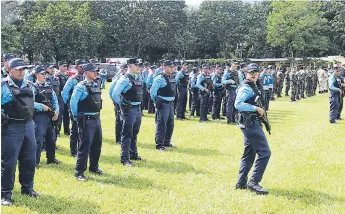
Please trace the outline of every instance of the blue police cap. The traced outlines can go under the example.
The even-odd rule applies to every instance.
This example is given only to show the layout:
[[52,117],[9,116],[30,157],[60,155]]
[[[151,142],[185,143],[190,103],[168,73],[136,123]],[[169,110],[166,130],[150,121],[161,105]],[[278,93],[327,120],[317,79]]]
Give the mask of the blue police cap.
[[49,63],[45,65],[45,69],[49,69],[48,68],[50,69],[56,67],[56,65],[52,63]]
[[25,63],[22,59],[18,58],[14,58],[10,60],[9,63],[9,67],[12,69],[18,69],[25,68],[29,68],[30,66]]
[[253,73],[260,72],[259,66],[258,65],[254,63],[250,63],[247,67],[247,70],[244,72],[249,73]]
[[336,65],[334,66],[333,66],[332,70],[335,71],[335,70],[340,71],[340,68],[342,68]]
[[69,64],[67,62],[63,61],[59,62],[58,61],[58,66],[67,66]]
[[88,64],[84,64],[82,67],[83,71],[86,72],[94,72],[98,71],[98,67],[92,63],[86,63]]
[[4,58],[5,61],[10,61],[12,59],[17,58],[12,54],[6,54]]
[[39,65],[38,65],[34,67],[34,69],[33,73],[36,74],[41,74],[46,73],[45,68],[43,66]]
[[170,67],[174,66],[174,63],[170,60],[165,60],[163,63],[164,66],[169,66]]
[[128,65],[126,64],[124,64],[120,66],[120,69],[127,69],[128,67]]
[[132,58],[127,60],[127,64],[135,64],[139,66],[140,63],[142,63],[141,59],[136,58]]
[[150,67],[150,69],[154,70],[158,67],[154,65]]
[[246,63],[241,63],[240,66],[240,68],[246,67],[247,66]]
[[86,60],[81,59],[77,59],[76,61],[75,59],[75,65],[78,66],[82,66],[83,64],[87,64]]
[[99,62],[95,59],[91,59],[90,58],[89,63],[98,64]]

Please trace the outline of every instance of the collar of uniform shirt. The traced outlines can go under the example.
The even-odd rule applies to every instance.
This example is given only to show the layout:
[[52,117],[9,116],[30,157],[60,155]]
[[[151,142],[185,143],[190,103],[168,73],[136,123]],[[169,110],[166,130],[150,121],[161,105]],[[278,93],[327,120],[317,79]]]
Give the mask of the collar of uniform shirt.
[[[11,76],[7,76],[4,80],[6,80],[7,78],[8,82],[9,87],[10,86],[14,86],[18,88],[21,88],[19,87],[14,83],[16,82],[9,77]],[[20,80],[22,81],[22,83],[21,87],[24,87],[26,85],[26,81],[25,83],[24,79]],[[19,80],[18,82],[20,82]]]
[[93,86],[98,84],[96,82],[92,82],[87,79],[85,79],[85,82],[87,86]]
[[137,78],[138,75],[133,74],[128,71],[128,72],[125,73],[128,74],[132,76],[133,78]]
[[44,86],[42,87],[47,86],[48,86],[48,83],[46,81],[41,83],[40,83],[37,81],[36,81],[39,86]]

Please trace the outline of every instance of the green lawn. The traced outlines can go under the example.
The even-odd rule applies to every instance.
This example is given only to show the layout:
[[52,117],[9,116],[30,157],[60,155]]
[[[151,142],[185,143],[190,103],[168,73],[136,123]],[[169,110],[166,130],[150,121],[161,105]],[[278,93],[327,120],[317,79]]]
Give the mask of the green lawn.
[[108,174],[101,177],[85,173],[90,179],[87,183],[78,182],[74,176],[75,159],[69,155],[69,139],[63,135],[58,141],[57,157],[64,165],[54,166],[45,164],[45,157],[43,153],[41,168],[35,172],[35,190],[42,195],[37,199],[20,196],[20,184],[16,178],[14,193],[15,206],[2,208],[2,213],[147,213],[345,213],[345,145],[345,121],[333,125],[329,124],[328,110],[329,106],[328,95],[318,95],[292,104],[286,97],[272,102],[269,117],[272,127],[272,136],[267,135],[272,154],[268,167],[261,184],[271,192],[266,196],[258,196],[246,190],[234,190],[239,168],[239,163],[243,150],[243,136],[238,127],[233,125],[227,125],[225,121],[213,121],[201,125],[197,119],[186,121],[175,121],[173,142],[178,148],[162,153],[155,150],[154,134],[155,130],[154,115],[144,115],[138,140],[139,155],[146,159],[146,162],[135,162],[136,166],[132,168],[123,167],[120,161],[120,147],[114,144],[114,119],[113,106],[106,90],[103,94],[104,105],[101,117],[103,128],[103,146],[99,167]]

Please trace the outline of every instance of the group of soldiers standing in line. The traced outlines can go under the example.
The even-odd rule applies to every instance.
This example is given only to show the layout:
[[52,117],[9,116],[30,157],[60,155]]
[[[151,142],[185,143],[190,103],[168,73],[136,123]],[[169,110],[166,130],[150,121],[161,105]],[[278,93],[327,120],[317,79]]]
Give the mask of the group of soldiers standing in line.
[[[45,146],[47,158],[47,164],[61,164],[55,157],[56,141],[63,122],[64,134],[70,136],[70,151],[72,156],[76,157],[75,177],[80,181],[88,181],[84,174],[87,169],[87,164],[89,159],[89,171],[97,175],[104,174],[98,164],[101,152],[102,142],[102,130],[100,118],[100,112],[102,108],[100,70],[96,63],[80,59],[74,61],[78,72],[70,78],[66,73],[68,64],[64,62],[59,62],[57,67],[53,64],[30,66],[22,60],[10,55],[5,55],[5,66],[1,69],[2,79],[2,94],[1,98],[2,114],[2,183],[1,189],[2,205],[12,205],[11,199],[15,176],[16,162],[19,161],[19,180],[22,186],[22,193],[32,197],[40,196],[33,190],[33,183],[35,168],[39,168],[41,153]],[[186,63],[175,63],[169,60],[162,60],[159,67],[142,62],[137,58],[132,58],[122,65],[110,85],[109,94],[113,102],[116,117],[115,128],[116,143],[121,145],[121,163],[125,166],[135,166],[131,161],[143,161],[137,150],[137,136],[140,131],[143,109],[147,109],[149,114],[155,113],[156,132],[155,137],[156,149],[162,152],[167,152],[166,147],[174,147],[171,141],[174,128],[174,119],[183,120],[187,119],[185,115],[189,90],[190,117],[199,116],[202,123],[208,121],[207,114],[211,113],[213,120],[222,120],[225,115],[228,124],[236,124],[239,120],[237,112],[243,108],[235,105],[242,102],[237,94],[239,88],[246,80],[246,76],[255,75],[261,72],[256,78],[260,81],[255,80],[258,89],[263,98],[263,109],[257,108],[261,116],[269,109],[269,101],[281,96],[283,85],[285,79],[287,97],[291,85],[291,102],[303,97],[306,89],[306,96],[315,95],[317,81],[315,77],[315,72],[294,69],[286,71],[276,70],[271,66],[259,68],[255,65],[250,65],[250,72],[244,63],[239,64],[234,61],[228,64],[210,66],[206,64],[196,65],[189,71]],[[251,97],[245,91],[241,91],[244,97]],[[338,90],[335,86],[332,90]],[[256,94],[257,90],[253,88]]]

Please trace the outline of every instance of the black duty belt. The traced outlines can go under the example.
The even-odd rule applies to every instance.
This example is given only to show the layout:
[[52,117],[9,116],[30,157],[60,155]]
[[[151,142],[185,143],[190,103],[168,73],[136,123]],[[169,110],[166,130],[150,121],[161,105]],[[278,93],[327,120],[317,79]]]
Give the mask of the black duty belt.
[[99,114],[95,114],[97,115],[85,115],[85,119],[88,120],[97,120],[99,118]]

